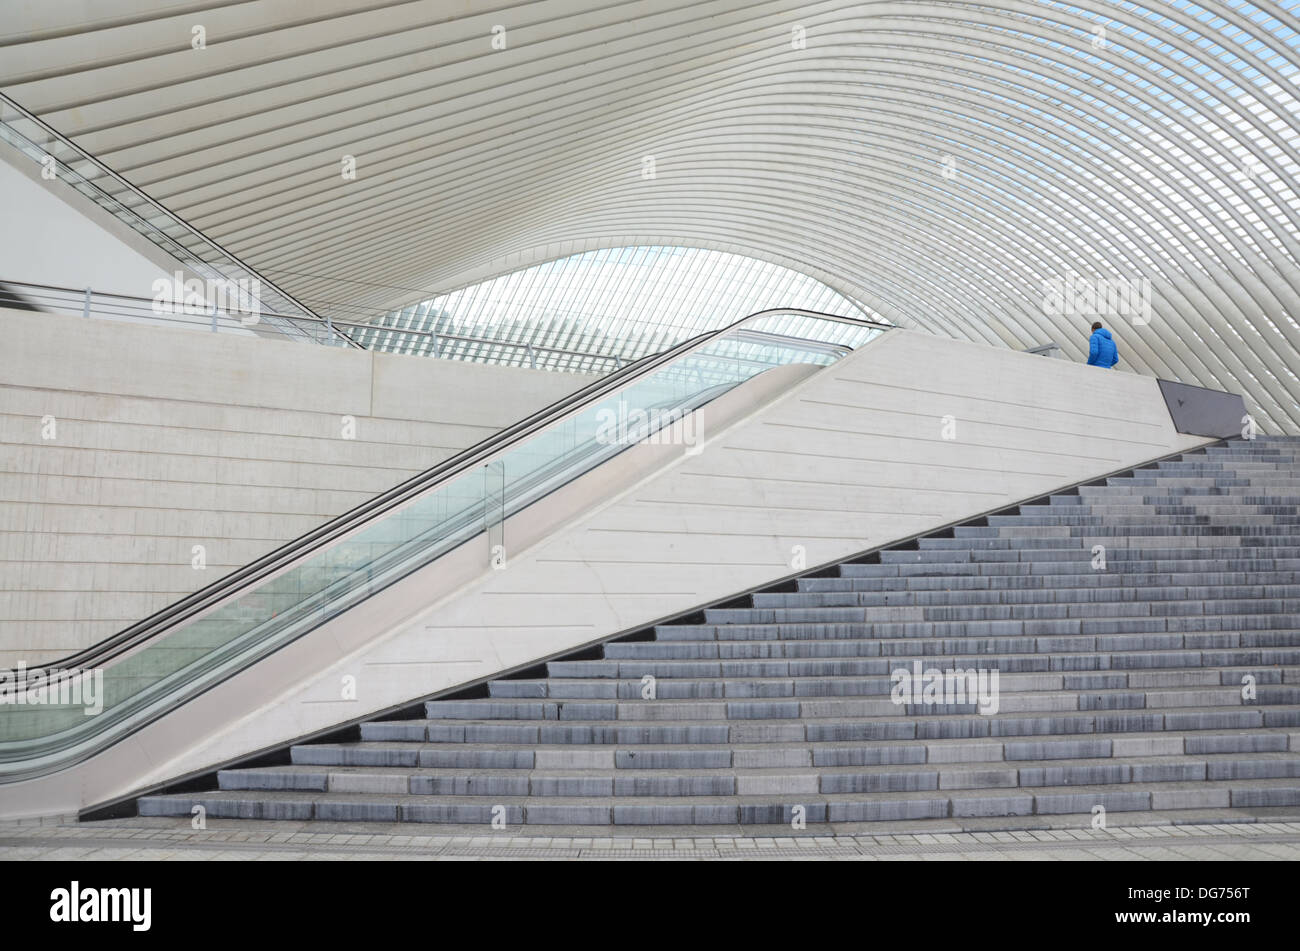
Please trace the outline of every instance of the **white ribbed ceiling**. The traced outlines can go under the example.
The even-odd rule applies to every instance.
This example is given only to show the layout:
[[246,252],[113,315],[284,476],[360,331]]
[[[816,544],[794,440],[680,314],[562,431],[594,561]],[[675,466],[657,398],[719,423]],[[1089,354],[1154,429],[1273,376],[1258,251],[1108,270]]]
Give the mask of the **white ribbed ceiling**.
[[[750,0],[539,0],[527,3],[364,0],[229,3],[33,0],[0,5],[0,85],[4,92],[318,310],[387,310],[533,263],[596,247],[679,244],[745,253],[807,273],[897,324],[1020,348],[1055,340],[1076,360],[1084,353],[1090,316],[1052,314],[1044,305],[1044,283],[1070,276],[1151,283],[1150,323],[1111,319],[1127,369],[1247,393],[1263,427],[1300,431],[1300,279],[1295,182],[1300,168],[1297,2],[833,2],[793,4]],[[343,155],[356,157],[356,180],[340,175]],[[206,50],[190,46],[195,26],[206,31]],[[505,27],[505,50],[493,49],[494,26]]]

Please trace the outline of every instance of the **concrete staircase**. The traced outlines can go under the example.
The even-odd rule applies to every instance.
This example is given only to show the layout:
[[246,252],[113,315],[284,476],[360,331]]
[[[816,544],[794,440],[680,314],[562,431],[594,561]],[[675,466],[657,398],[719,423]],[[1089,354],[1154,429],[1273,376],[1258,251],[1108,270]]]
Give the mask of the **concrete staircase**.
[[[138,801],[141,816],[187,816],[200,803],[211,817],[441,823],[488,829],[495,816],[509,826],[769,826],[908,823],[932,819],[969,828],[1087,827],[1098,805],[1115,821],[1247,821],[1300,813],[1300,439],[1262,437],[1213,447],[993,516],[764,592],[596,650],[594,658],[551,661],[542,672],[493,681],[476,697],[429,701],[413,718],[362,723],[359,741],[297,744],[285,764],[220,771],[216,791],[145,796]],[[920,667],[998,672],[997,713],[983,712],[971,700],[895,703],[891,673]]]

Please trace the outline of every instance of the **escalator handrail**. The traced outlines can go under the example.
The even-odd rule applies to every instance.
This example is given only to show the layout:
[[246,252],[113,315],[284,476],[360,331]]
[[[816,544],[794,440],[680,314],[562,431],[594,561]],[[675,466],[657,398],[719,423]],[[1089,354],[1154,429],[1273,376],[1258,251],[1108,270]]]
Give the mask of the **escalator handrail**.
[[716,330],[697,335],[660,352],[643,357],[617,371],[607,374],[421,473],[414,476],[171,604],[125,629],[71,655],[22,670],[7,687],[18,690],[28,678],[48,678],[98,666],[235,597],[245,589],[405,503],[501,453],[523,439],[555,423],[648,372],[693,351],[751,321],[778,315],[802,316],[881,330],[893,329],[888,324],[794,308],[776,308],[757,312]]

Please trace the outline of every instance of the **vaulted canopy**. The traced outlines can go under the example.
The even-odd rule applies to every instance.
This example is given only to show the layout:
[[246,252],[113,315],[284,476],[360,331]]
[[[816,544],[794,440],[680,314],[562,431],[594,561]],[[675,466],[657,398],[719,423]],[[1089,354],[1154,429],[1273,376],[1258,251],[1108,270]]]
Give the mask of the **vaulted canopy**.
[[1263,428],[1300,432],[1300,275],[1296,183],[1300,165],[1297,0],[1114,2],[767,2],[763,0],[535,0],[531,2],[324,0],[295,4],[124,0],[109,6],[53,0],[0,7],[0,89],[323,314],[385,313],[526,266],[597,248],[676,245],[734,252],[799,271],[896,324],[1020,349],[1053,341],[1080,360],[1094,318],[1113,327],[1126,369],[1245,393]]

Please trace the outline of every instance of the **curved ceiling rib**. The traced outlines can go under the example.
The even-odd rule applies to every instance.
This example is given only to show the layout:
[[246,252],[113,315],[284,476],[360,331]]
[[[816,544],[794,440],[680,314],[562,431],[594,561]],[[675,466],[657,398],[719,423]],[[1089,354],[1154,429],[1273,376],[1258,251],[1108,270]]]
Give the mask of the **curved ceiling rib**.
[[[578,251],[633,245],[684,245],[738,253],[799,270],[899,325],[1018,348],[1054,341],[1080,360],[1093,314],[1061,313],[1045,305],[1048,288],[1074,277],[1150,287],[1149,312],[1098,315],[1114,326],[1130,369],[1244,393],[1263,428],[1300,433],[1300,195],[1300,0],[1075,0],[809,2],[794,8],[776,0],[574,0],[448,3],[437,0],[318,0],[310,5],[118,0],[114,14],[85,22],[82,3],[10,4],[0,11],[0,88],[159,200],[322,312],[380,313]],[[355,179],[341,174],[344,156],[356,159]]]

